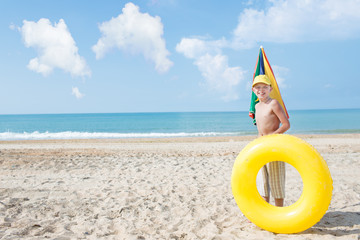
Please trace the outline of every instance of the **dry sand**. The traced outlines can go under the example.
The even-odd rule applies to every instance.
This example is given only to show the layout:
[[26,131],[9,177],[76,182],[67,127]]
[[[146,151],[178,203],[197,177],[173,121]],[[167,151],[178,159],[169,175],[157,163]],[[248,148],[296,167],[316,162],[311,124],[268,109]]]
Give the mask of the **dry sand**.
[[[350,134],[348,135],[315,135],[299,136],[315,147],[328,163],[334,183],[333,198],[328,211],[318,224],[300,234],[275,234],[261,229],[248,221],[240,211],[232,196],[230,181],[233,164],[237,155],[247,143],[256,137],[180,138],[176,139],[74,140],[24,141],[0,142],[0,239],[55,239],[59,240],[72,239],[360,239],[360,134]],[[294,168],[288,168],[286,206],[296,200],[301,192],[301,183]]]

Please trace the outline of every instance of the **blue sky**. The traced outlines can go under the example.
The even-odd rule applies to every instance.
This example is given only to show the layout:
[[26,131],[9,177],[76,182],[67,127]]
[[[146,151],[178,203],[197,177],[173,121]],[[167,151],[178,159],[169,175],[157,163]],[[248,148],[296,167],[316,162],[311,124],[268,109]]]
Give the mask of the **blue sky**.
[[248,111],[251,93],[250,85],[260,46],[264,47],[265,52],[273,69],[288,110],[303,109],[360,108],[360,82],[359,75],[360,2],[355,0],[263,1],[254,1],[158,0],[127,1],[113,0],[102,1],[68,0],[56,1],[34,0],[1,0],[0,31],[0,84],[0,114],[57,113],[138,112],[215,111]]

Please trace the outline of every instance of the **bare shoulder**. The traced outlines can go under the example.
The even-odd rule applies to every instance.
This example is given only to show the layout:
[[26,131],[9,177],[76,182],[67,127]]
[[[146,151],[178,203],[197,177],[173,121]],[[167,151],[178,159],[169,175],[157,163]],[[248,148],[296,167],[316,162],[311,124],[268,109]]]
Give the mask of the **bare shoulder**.
[[271,103],[270,101],[270,104],[272,108],[276,108],[281,107],[280,103],[275,99],[272,99]]
[[277,104],[281,104],[277,101],[279,100],[273,99],[272,99],[271,103],[272,105]]

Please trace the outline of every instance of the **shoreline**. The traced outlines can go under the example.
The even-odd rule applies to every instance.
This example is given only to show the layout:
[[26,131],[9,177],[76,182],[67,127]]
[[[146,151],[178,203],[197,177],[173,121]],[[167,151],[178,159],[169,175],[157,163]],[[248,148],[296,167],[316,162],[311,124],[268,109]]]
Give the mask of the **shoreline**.
[[[358,175],[360,171],[360,134],[317,135],[296,135],[315,147],[328,164],[333,180],[333,197],[328,211],[319,223],[304,232],[297,234],[274,234],[261,229],[248,221],[243,215],[236,204],[231,191],[230,181],[233,164],[238,154],[255,136],[178,138],[116,139],[103,139],[0,141],[0,238],[5,239],[152,239],[281,239],[289,240],[312,239],[357,239],[360,234],[360,215]],[[286,193],[285,204],[289,205],[298,198],[302,188],[294,168],[287,168]]]
[[[121,143],[126,142],[132,143],[141,142],[160,142],[158,143],[165,142],[216,142],[239,141],[252,140],[258,137],[255,135],[238,135],[236,136],[210,136],[188,137],[158,137],[150,138],[152,137],[136,138],[94,138],[54,139],[42,139],[20,140],[0,140],[0,145],[4,144],[19,143],[52,143],[71,142],[75,143],[82,142],[88,143],[105,142]],[[320,138],[360,138],[360,133],[331,133],[327,134],[289,134],[303,139]]]

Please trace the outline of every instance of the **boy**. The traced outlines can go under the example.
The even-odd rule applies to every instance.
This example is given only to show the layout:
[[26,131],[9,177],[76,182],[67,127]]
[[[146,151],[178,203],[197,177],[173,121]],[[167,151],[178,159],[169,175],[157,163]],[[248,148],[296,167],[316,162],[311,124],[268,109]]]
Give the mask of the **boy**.
[[[280,134],[286,132],[290,127],[289,121],[282,107],[278,101],[270,97],[270,93],[272,90],[270,79],[265,75],[258,75],[253,82],[252,89],[260,101],[255,106],[255,117],[257,125],[259,138],[261,136],[272,134]],[[271,162],[267,164],[261,169],[263,176],[263,182],[264,180],[263,188],[264,192],[260,193],[265,201],[269,202],[270,187],[275,200],[275,206],[282,207],[283,205],[285,194],[285,162],[275,161],[277,162]]]

